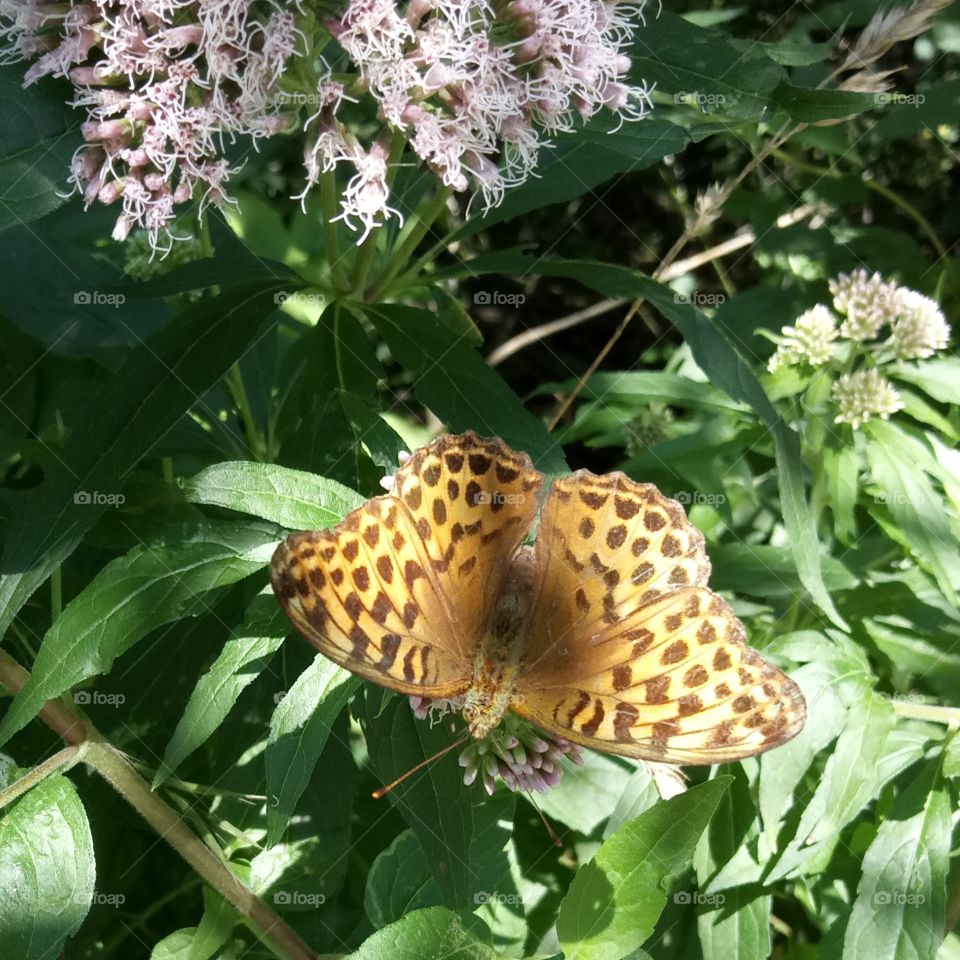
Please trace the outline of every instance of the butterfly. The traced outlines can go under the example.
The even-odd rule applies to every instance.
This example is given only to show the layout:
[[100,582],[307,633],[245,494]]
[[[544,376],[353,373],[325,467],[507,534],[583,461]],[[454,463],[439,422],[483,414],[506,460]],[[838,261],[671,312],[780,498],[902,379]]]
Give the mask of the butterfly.
[[[584,470],[554,480],[543,498],[545,479],[526,454],[515,452],[500,440],[469,434],[443,436],[413,454],[396,474],[390,493],[364,502],[332,530],[295,533],[279,546],[270,564],[273,590],[294,627],[325,656],[365,679],[397,692],[428,699],[458,698],[471,735],[479,740],[494,730],[509,711],[570,742],[616,755],[675,764],[712,764],[751,756],[785,743],[802,729],[807,707],[797,684],[745,644],[745,629],[726,602],[706,586],[711,570],[701,533],[688,520],[680,504],[618,472],[598,476]],[[534,546],[523,545],[539,511]]]

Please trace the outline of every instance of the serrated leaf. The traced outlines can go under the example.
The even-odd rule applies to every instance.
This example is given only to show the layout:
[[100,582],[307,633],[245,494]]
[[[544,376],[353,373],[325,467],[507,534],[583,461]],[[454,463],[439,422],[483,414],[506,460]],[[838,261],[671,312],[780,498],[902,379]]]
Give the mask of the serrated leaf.
[[835,89],[806,88],[783,82],[771,94],[778,107],[793,119],[805,123],[815,123],[826,120],[845,119],[876,108],[876,98],[874,94]]
[[914,364],[900,364],[890,369],[895,378],[915,385],[937,401],[960,405],[960,359],[953,357],[941,357]]
[[71,158],[80,142],[78,117],[47,85],[23,89],[23,65],[4,65],[0,70],[0,107],[4,120],[0,134],[0,230],[35,220],[65,203],[69,197],[65,188]]
[[291,530],[321,530],[340,522],[347,513],[361,504],[364,498],[336,481],[273,464],[239,461],[218,463],[181,482],[184,498],[190,502],[219,506],[263,518]]
[[804,810],[794,838],[786,848],[765,879],[768,883],[802,874],[806,865],[813,861],[834,842],[842,829],[878,794],[882,785],[921,754],[921,749],[905,752],[897,751],[896,766],[883,762],[889,736],[895,724],[894,711],[889,701],[872,693],[865,701],[853,704],[835,748],[828,760],[814,794]]
[[141,545],[106,565],[66,608],[44,637],[29,681],[15,699],[0,725],[0,744],[31,720],[47,700],[57,697],[84,680],[109,671],[115,659],[160,625],[200,613],[207,608],[206,593],[249,576],[267,564],[277,541],[277,529],[256,524],[206,521],[169,534],[163,542]]
[[429,958],[442,958],[446,960],[497,960],[497,955],[489,941],[489,933],[483,923],[476,917],[459,915],[440,906],[411,912],[402,919],[373,934],[345,960],[425,960]]
[[537,800],[547,816],[560,822],[585,835],[590,834],[609,814],[623,794],[633,772],[628,766],[611,757],[592,751],[584,751],[582,766],[566,764],[561,782]]
[[620,960],[643,944],[652,932],[666,901],[666,888],[669,880],[688,866],[698,841],[731,781],[729,777],[719,777],[660,803],[626,824],[604,842],[593,859],[578,870],[562,903],[557,922],[557,934],[569,960]]
[[630,53],[632,64],[630,77],[656,84],[658,92],[709,97],[717,112],[737,118],[758,118],[768,112],[771,105],[770,94],[783,78],[784,70],[766,56],[759,45],[753,44],[750,51],[740,50],[720,31],[699,27],[668,11],[660,10],[656,16],[650,15],[636,34]]
[[[512,827],[515,801],[512,796],[488,798],[480,787],[463,785],[463,771],[457,760],[458,750],[437,759],[389,792],[387,798],[417,835],[445,904],[450,908],[475,910],[485,899],[516,896],[508,848]],[[368,688],[361,715],[371,763],[381,783],[389,783],[452,742],[448,725],[416,721],[406,697],[396,697]]]
[[209,387],[219,381],[248,346],[272,309],[272,287],[240,288],[195,305],[134,351],[107,385],[77,411],[75,422],[83,427],[74,430],[42,485],[31,492],[31,508],[18,513],[9,529],[0,568],[0,631],[1,635],[32,593],[71,552],[107,508],[106,503],[75,500],[77,493],[117,492],[129,473]]
[[866,425],[871,440],[866,449],[873,479],[882,492],[881,497],[893,517],[906,545],[921,563],[933,574],[948,600],[955,605],[958,601],[957,589],[960,584],[960,560],[948,517],[943,508],[943,499],[936,491],[924,472],[916,467],[915,442],[892,423],[875,421]]
[[371,866],[367,879],[364,897],[364,906],[367,916],[377,929],[401,919],[408,913],[421,908],[440,904],[441,893],[416,834],[408,829],[397,836],[389,846],[378,855]]
[[844,937],[843,960],[913,960],[935,956],[944,936],[946,905],[946,882],[951,845],[951,800],[946,790],[934,784],[936,760],[898,798],[863,858],[863,871]]
[[156,944],[150,954],[150,960],[189,960],[192,947],[197,931],[196,927],[179,929],[168,935]]
[[830,509],[834,519],[834,530],[839,540],[846,544],[852,545],[856,536],[855,513],[859,487],[860,459],[858,453],[853,447],[847,446],[836,448],[828,446],[822,450],[823,464],[826,475]]
[[[5,956],[19,960],[57,960],[66,940],[78,930],[92,903],[96,878],[93,843],[85,810],[72,784],[62,775],[53,773],[4,810],[0,823],[0,942]],[[6,767],[11,782],[26,771]],[[0,789],[9,786],[0,768]]]
[[720,893],[703,893],[711,878],[734,857],[740,846],[757,834],[756,813],[747,776],[743,768],[734,767],[731,788],[722,796],[717,810],[697,846],[694,860],[699,890],[687,900],[694,900],[698,934],[704,960],[724,960],[733,956],[739,960],[767,960],[772,946],[769,919],[773,897],[763,891],[758,884],[740,887]]
[[310,779],[337,717],[360,683],[360,679],[318,654],[312,663],[297,679],[278,705],[272,717],[265,756],[266,769],[268,846],[279,841]]
[[209,669],[197,682],[164,753],[163,759],[153,782],[154,789],[165,781],[182,761],[208,739],[224,720],[244,689],[258,677],[291,629],[289,622],[279,606],[271,588],[267,588],[249,604],[237,634],[225,643],[223,649]]

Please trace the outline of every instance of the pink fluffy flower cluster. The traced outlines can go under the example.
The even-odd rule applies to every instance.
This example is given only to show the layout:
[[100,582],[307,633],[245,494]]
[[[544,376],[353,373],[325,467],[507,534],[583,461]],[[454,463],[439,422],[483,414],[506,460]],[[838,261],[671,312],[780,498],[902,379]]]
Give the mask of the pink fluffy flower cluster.
[[[624,52],[641,20],[643,4],[571,0],[410,0],[402,11],[392,0],[351,0],[340,20],[327,25],[359,73],[359,87],[376,99],[381,120],[389,127],[404,133],[411,149],[453,191],[473,190],[487,209],[499,203],[506,189],[521,183],[535,170],[539,152],[554,132],[573,130],[577,117],[587,120],[605,107],[625,119],[640,119],[650,108],[649,90],[624,82],[631,62]],[[388,140],[383,136],[366,149],[337,117],[347,88],[325,77],[318,89],[319,108],[310,121],[317,131],[306,151],[307,190],[341,162],[351,165],[355,172],[341,201],[346,222],[358,221],[365,233],[398,212],[390,208],[387,176]]]
[[[556,134],[606,108],[623,119],[640,119],[650,106],[648,89],[625,82],[630,63],[625,51],[641,21],[642,3],[552,0],[347,0],[340,15],[323,23],[342,49],[348,69],[335,75],[321,58],[303,65],[319,79],[308,95],[316,108],[306,122],[306,193],[342,163],[351,171],[341,197],[342,218],[363,237],[397,212],[390,206],[389,167],[397,136],[453,191],[473,191],[488,209],[535,170],[540,149]],[[168,245],[178,208],[188,201],[221,204],[229,200],[227,182],[232,173],[223,145],[242,135],[257,139],[290,129],[296,122],[278,85],[293,56],[305,57],[312,41],[300,31],[317,24],[302,0],[143,0],[0,0],[0,60],[31,60],[25,83],[47,76],[67,77],[77,89],[74,105],[87,109],[83,146],[75,154],[69,180],[87,201],[121,205],[113,236],[123,240],[134,226],[146,229],[154,247]],[[343,117],[343,103],[367,96],[374,98],[382,129],[364,144]]]
[[224,155],[224,143],[244,134],[255,139],[273,134],[287,124],[277,109],[272,91],[298,41],[294,12],[272,1],[256,3],[233,0],[84,0],[67,4],[34,0],[0,0],[0,39],[6,40],[4,60],[34,59],[25,76],[27,86],[46,76],[67,77],[77,90],[74,106],[86,108],[88,118],[81,129],[85,143],[75,154],[68,180],[88,202],[118,203],[121,208],[112,236],[124,240],[134,226],[147,230],[153,247],[170,245],[178,205],[193,199],[202,207],[227,201],[226,183],[233,171]]

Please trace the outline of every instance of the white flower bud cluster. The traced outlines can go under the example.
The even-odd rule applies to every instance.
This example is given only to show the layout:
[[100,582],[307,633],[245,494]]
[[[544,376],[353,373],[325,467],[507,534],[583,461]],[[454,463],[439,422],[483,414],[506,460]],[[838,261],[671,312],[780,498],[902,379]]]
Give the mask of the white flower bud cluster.
[[[846,369],[832,385],[832,397],[837,409],[835,422],[849,424],[854,430],[875,417],[885,419],[904,407],[903,399],[891,382],[878,368],[893,362],[928,359],[947,346],[951,330],[938,304],[927,296],[862,269],[829,280],[833,309],[821,303],[802,314],[792,325],[784,327],[777,338],[778,347],[767,363],[770,373],[792,366],[820,367],[833,363],[836,372]],[[867,362],[852,373],[848,368],[861,360]]]

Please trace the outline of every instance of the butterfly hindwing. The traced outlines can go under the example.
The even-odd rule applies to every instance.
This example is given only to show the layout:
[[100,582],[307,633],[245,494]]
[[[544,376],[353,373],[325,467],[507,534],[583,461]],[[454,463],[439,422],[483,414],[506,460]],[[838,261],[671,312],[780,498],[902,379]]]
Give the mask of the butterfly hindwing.
[[544,506],[535,551],[536,575],[517,696],[512,708],[542,728],[598,750],[646,759],[688,764],[720,762],[758,753],[789,740],[803,725],[805,701],[794,683],[746,645],[742,625],[725,602],[705,586],[710,573],[701,535],[688,521],[680,505],[663,497],[653,486],[636,484],[621,473],[598,477],[582,472],[556,482]]

